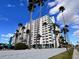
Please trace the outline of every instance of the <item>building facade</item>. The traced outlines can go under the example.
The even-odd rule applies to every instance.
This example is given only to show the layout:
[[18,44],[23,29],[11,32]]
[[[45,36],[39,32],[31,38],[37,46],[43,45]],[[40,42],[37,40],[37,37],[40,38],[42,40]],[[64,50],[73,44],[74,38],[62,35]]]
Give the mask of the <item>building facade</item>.
[[[50,48],[55,47],[55,36],[53,32],[53,30],[52,23],[54,23],[50,20],[49,16],[46,15],[42,17],[32,21],[32,25],[31,34],[31,46],[35,48],[35,47],[40,48]],[[17,44],[18,43],[21,42],[26,44],[29,45],[29,36],[30,38],[29,33],[26,33],[27,30],[30,30],[30,25],[28,22],[25,26],[25,28],[26,29],[22,30],[22,27],[18,28],[20,35],[19,34],[17,39],[16,41],[16,36],[13,37],[12,45],[13,44],[14,46],[15,43],[15,39]],[[56,38],[56,42],[58,48],[59,45],[59,38],[61,34],[59,33]],[[60,30],[56,25],[56,30],[60,31]],[[52,27],[52,28],[51,29],[51,27]]]

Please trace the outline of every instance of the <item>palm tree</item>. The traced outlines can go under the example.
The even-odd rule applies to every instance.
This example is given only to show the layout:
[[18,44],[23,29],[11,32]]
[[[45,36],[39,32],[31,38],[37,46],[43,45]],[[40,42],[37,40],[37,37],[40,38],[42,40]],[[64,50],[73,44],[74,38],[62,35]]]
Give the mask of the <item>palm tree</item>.
[[[45,22],[44,21],[43,26],[47,27],[45,26],[49,23]],[[46,41],[46,49],[47,47],[47,39]],[[46,35],[45,34],[45,36],[46,36]]]
[[23,36],[25,28],[25,26],[22,26],[22,42],[23,40]]
[[24,25],[22,28],[23,32],[25,28],[25,27]]
[[60,28],[59,27],[59,25],[55,23],[52,23],[53,28],[53,32],[55,36],[55,48],[57,48],[57,39],[56,41],[58,33],[60,33],[60,31],[55,29],[57,28],[56,27]]
[[69,54],[70,54],[67,47],[68,46],[67,37],[67,32],[69,32],[68,27],[68,25],[65,25],[63,29],[62,30],[63,34],[64,32],[64,38],[65,42],[64,43],[65,47]]
[[22,29],[23,24],[21,23],[18,24],[19,29],[19,31],[21,27]]
[[62,32],[64,32],[64,38],[66,41],[66,38],[67,26],[65,23],[65,22],[64,18],[63,13],[65,9],[64,6],[60,6],[59,9],[60,12],[62,12],[63,19],[64,25],[64,29],[63,27]]
[[[63,11],[66,9],[62,6],[60,6],[59,9],[60,12],[62,12],[63,19],[64,27],[62,30],[63,33],[64,31],[64,37],[66,50],[68,51],[67,45],[68,45],[67,42],[67,38],[66,40],[67,36],[67,32],[69,32],[68,27],[69,26],[65,24],[64,16],[63,15]],[[68,52],[68,53],[69,53],[70,52]]]
[[27,40],[29,36],[30,32],[30,30],[28,28],[26,31],[26,42],[27,44]]
[[55,48],[57,48],[57,37],[60,32],[59,30],[54,30],[56,31],[53,31],[55,35]]
[[40,14],[39,12],[39,17],[41,17],[41,12],[42,10],[41,9],[44,4],[44,2],[48,1],[46,0],[35,0],[35,3],[39,5],[37,6],[41,7],[39,8]]
[[40,48],[40,44],[37,45],[37,40],[40,40],[41,35],[39,34],[37,34],[36,44],[36,48]]
[[19,23],[18,26],[21,27],[24,25],[21,23]]
[[[35,0],[35,4],[38,4],[39,8],[40,6],[39,11],[39,19],[41,17],[42,7],[43,6],[45,1],[48,1],[46,0]],[[41,34],[38,34],[39,30],[38,32],[39,28],[39,20],[37,20],[37,36]],[[37,46],[37,42],[38,36],[36,40],[36,44]]]
[[[35,4],[38,4],[39,8],[40,6],[39,11],[39,19],[41,16],[42,7],[44,4],[44,0],[35,0]],[[37,31],[36,42],[36,47],[37,49],[37,45],[38,35],[41,35],[37,33],[39,33],[39,20],[37,20]]]
[[59,43],[61,47],[63,45],[65,40],[64,41],[64,37],[61,35],[59,39]]
[[[53,32],[55,36],[55,48],[57,48],[57,40],[56,40],[58,35],[60,32],[61,31],[57,30],[56,29],[57,26],[59,29],[59,25],[55,23],[51,23],[50,30],[51,30],[51,32],[53,27]],[[49,20],[49,22],[50,22],[50,21]]]
[[64,6],[60,6],[59,9],[59,11],[63,12],[65,10]]
[[15,45],[17,43],[19,31],[20,30],[16,30],[15,37]]
[[11,48],[11,44],[12,40],[13,37],[10,37],[9,44],[8,48]]
[[65,41],[67,41],[66,37],[67,39],[67,34],[66,36],[67,32],[69,32],[68,28],[68,24],[67,26],[66,24],[62,30],[63,34],[64,32],[64,37]]
[[29,50],[31,47],[31,36],[32,24],[32,13],[34,10],[35,6],[34,2],[35,4],[34,0],[29,0],[29,3],[28,10],[30,13],[30,33],[29,44]]

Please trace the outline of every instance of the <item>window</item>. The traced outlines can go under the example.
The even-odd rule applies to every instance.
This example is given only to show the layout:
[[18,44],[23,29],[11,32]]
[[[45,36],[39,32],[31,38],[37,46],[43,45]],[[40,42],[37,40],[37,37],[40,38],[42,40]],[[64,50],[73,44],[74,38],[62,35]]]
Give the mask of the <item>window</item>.
[[48,38],[45,39],[48,40]]
[[48,43],[48,41],[45,42]]
[[49,33],[51,33],[50,30]]
[[45,43],[45,41],[42,42]]
[[51,37],[48,38],[51,39]]
[[45,40],[44,38],[43,40]]
[[48,40],[51,42],[52,42],[52,40]]
[[40,41],[37,41],[38,44]]
[[36,40],[35,38],[34,40]]
[[49,36],[51,36],[50,34]]

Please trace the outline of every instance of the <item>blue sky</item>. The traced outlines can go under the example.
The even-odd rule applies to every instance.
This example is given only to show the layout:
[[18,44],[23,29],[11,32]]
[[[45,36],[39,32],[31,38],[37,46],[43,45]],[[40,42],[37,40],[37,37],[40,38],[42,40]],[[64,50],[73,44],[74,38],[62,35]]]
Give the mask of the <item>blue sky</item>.
[[[13,35],[16,30],[18,26],[18,22],[19,24],[20,22],[24,24],[25,25],[28,21],[29,23],[29,13],[27,7],[28,3],[27,5],[28,1],[27,3],[28,0],[0,0],[0,42],[5,42],[6,44],[9,40],[9,37]],[[67,7],[67,4],[65,2],[69,0],[58,0],[60,1],[56,0],[55,1],[53,0],[49,0],[48,4],[44,3],[46,4],[42,7],[42,16],[47,15],[45,14],[49,14],[52,18],[54,16],[52,15],[58,12],[57,10],[58,6],[66,4],[64,5],[68,8],[70,7]],[[78,28],[79,30],[78,23],[76,26],[74,22],[73,24],[71,19],[70,21],[67,20],[66,24],[67,22],[69,25],[70,32],[69,33],[69,38],[71,42],[75,44],[78,40],[79,38],[79,34],[76,33],[79,33],[79,31]],[[33,15],[33,19],[37,19],[38,18],[39,8],[40,7],[36,7],[34,12]],[[62,22],[61,12],[57,17],[57,20],[60,22]],[[78,12],[76,12],[77,16],[74,16],[74,19],[78,19],[75,17],[78,17]],[[68,16],[66,16],[67,18],[68,20],[69,19]],[[71,1],[73,4],[73,0]],[[71,12],[71,15],[73,12],[75,11]],[[68,13],[64,13],[64,15],[66,14]],[[72,9],[74,10],[73,7]],[[69,16],[71,17],[70,14]],[[77,6],[76,4],[75,6]],[[61,20],[59,20],[60,18]],[[62,23],[61,25],[63,25]],[[36,11],[38,12],[35,12]]]

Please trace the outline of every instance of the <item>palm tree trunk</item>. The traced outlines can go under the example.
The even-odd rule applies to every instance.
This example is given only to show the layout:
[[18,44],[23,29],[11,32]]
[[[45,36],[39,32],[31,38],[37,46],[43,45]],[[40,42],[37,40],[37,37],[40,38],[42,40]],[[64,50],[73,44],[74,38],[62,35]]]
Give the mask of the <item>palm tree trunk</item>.
[[18,37],[15,37],[15,45],[17,42]]
[[68,38],[68,33],[66,34],[67,38],[67,42],[70,43],[69,36]]
[[64,32],[64,38],[66,43],[66,34]]
[[29,34],[26,34],[26,44],[29,45],[27,42],[29,41],[27,41],[29,38]]
[[62,14],[64,26],[67,25],[65,23],[65,19],[62,11]]
[[[66,39],[67,37],[67,33],[64,33],[65,44],[67,40],[68,39]],[[64,28],[66,24],[65,23],[65,19],[62,11],[63,20],[64,26]],[[67,45],[65,45],[65,47],[68,53],[70,54],[68,50]]]
[[[64,28],[66,24],[65,23],[65,19],[62,11],[62,14],[64,26]],[[64,38],[66,43],[66,33],[64,33]]]
[[32,10],[30,13],[30,30],[29,41],[29,50],[31,47],[31,42],[32,32],[31,34],[32,28]]
[[[64,26],[64,28],[66,24],[65,23],[65,19],[62,11],[62,14]],[[66,33],[64,33],[64,38],[66,43]]]
[[57,48],[57,41],[56,38],[57,40],[57,35],[55,33],[55,48]]
[[[54,32],[55,36],[55,48],[57,48],[57,39],[56,41],[57,37],[57,36]],[[54,24],[54,31],[56,31],[56,26]]]
[[36,48],[35,46],[36,50],[38,46],[37,46],[38,34],[39,29],[38,25],[39,27],[38,21],[37,19],[37,31],[36,42]]
[[22,30],[22,42],[23,40],[23,34],[24,30]]
[[[41,6],[40,4],[39,16],[39,20],[37,20],[37,35],[38,37],[39,31],[39,23],[41,15]],[[36,40],[36,48],[38,48],[37,41],[39,39],[37,36]]]
[[15,37],[15,43],[16,45],[16,41],[17,41]]

